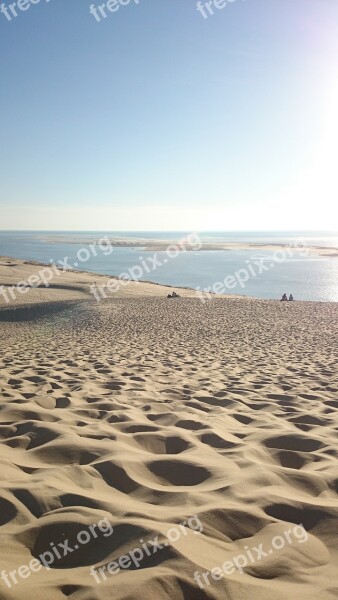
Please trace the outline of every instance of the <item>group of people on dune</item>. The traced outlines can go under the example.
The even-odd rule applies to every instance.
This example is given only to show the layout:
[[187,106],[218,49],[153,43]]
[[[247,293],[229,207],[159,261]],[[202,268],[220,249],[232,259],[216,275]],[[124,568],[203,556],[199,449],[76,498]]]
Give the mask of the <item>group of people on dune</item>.
[[289,299],[286,294],[287,293],[284,293],[281,299],[281,301],[294,301],[294,297],[293,297],[292,293],[289,295]]

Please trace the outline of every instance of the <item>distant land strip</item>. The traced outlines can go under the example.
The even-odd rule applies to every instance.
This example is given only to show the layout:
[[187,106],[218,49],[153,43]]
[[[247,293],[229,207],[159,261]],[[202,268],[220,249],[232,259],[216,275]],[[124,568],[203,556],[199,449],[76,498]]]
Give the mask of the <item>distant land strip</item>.
[[[304,252],[304,248],[311,254],[324,257],[338,257],[338,247],[332,247],[304,245],[299,247],[285,243],[281,244],[273,243],[263,244],[265,243],[237,242],[216,242],[210,243],[202,241],[199,249],[193,247],[188,245],[185,247],[185,251],[217,251],[248,250],[253,249],[264,251],[275,251],[290,248],[297,253]],[[131,238],[117,238],[119,237],[110,238],[106,237],[112,247],[125,248],[139,248],[145,251],[153,251],[151,252],[165,251],[167,247],[178,243],[180,239],[157,239]],[[40,240],[49,243],[59,243],[82,244],[87,245],[96,243],[98,239],[77,237],[73,236],[71,237],[55,235],[45,236]]]

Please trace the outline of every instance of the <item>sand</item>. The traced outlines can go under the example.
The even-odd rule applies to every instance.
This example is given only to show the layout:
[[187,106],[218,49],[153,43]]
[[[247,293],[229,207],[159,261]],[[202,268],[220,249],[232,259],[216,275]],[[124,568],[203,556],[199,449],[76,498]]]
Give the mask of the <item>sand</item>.
[[[337,304],[308,302],[283,303],[271,301],[218,298],[203,304],[187,289],[178,300],[167,300],[167,288],[149,284],[133,284],[98,304],[87,290],[95,275],[74,273],[61,275],[56,288],[36,288],[14,301],[0,325],[1,358],[0,409],[0,470],[2,482],[0,496],[0,572],[6,572],[10,587],[0,578],[0,600],[254,600],[332,600],[338,597],[338,451]],[[0,283],[9,285],[32,273],[32,265],[2,260]],[[137,568],[134,563],[115,574],[108,574],[107,565],[122,560],[127,565],[131,552],[148,540],[148,552]],[[60,555],[47,570],[34,561],[30,570],[21,567],[55,547]],[[89,569],[102,569],[107,578],[98,584]],[[85,545],[77,538],[80,532],[91,532]],[[242,571],[230,565],[244,563],[239,554],[248,560]],[[96,538],[90,527],[101,522]],[[163,549],[150,543],[157,538]],[[72,550],[64,553],[65,541]]]

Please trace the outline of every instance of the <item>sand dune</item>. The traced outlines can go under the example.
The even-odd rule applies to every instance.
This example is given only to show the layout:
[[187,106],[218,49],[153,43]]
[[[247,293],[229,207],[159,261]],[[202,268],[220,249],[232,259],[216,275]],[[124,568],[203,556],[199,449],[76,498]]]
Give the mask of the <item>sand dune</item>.
[[[0,497],[0,568],[8,573],[58,547],[61,555],[50,566],[29,574],[8,585],[0,578],[0,600],[146,600],[150,598],[184,600],[284,600],[288,598],[332,600],[338,597],[337,559],[338,507],[338,453],[337,304],[328,304],[216,299],[203,304],[186,290],[185,297],[171,302],[161,286],[136,285],[103,302],[88,301],[88,283],[92,276],[83,274],[77,290],[63,288],[29,291],[35,312],[32,319],[4,321],[0,324],[1,350],[0,460],[2,483]],[[108,574],[108,565],[155,538],[163,547],[145,554],[138,567],[133,563],[116,574]],[[243,554],[249,564],[217,579],[202,574],[232,561]],[[67,310],[41,312],[41,306],[68,301]],[[99,529],[96,538],[89,527],[99,523],[109,523],[115,530]],[[89,568],[102,569],[107,578],[98,583]],[[281,540],[285,542],[281,550],[272,546],[272,540]],[[72,551],[64,555],[61,549],[67,539]],[[90,534],[87,543],[78,542],[84,531]],[[257,549],[260,545],[266,555],[258,559]],[[168,536],[174,528],[180,535]]]

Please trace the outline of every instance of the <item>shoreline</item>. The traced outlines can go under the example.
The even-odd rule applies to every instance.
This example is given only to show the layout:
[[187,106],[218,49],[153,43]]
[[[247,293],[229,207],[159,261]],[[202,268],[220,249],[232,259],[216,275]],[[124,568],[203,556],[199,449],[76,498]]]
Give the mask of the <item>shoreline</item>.
[[[33,306],[43,308],[47,303],[52,311],[55,305],[72,303],[108,301],[116,297],[150,297],[154,296],[165,298],[174,290],[178,290],[180,297],[185,298],[194,298],[200,300],[202,304],[201,297],[207,302],[219,299],[241,300],[259,302],[280,302],[280,298],[263,298],[240,294],[218,294],[209,291],[211,298],[206,298],[206,292],[185,286],[174,286],[167,284],[162,284],[148,280],[141,281],[126,280],[115,275],[106,275],[95,272],[75,269],[64,271],[60,267],[52,282],[48,282],[48,287],[41,283],[38,287],[27,287],[27,295],[19,292],[18,284],[41,271],[39,267],[51,269],[51,264],[39,261],[22,259],[6,256],[0,256],[0,313],[15,311],[22,309],[30,310]],[[106,290],[107,296],[96,300],[90,289],[94,284],[98,291],[100,288]],[[109,292],[106,287],[108,282],[114,280],[121,283],[120,288],[117,292]],[[306,300],[296,300],[297,303],[327,304],[337,304],[332,301]],[[11,298],[10,289],[15,289],[15,299]],[[5,296],[11,301],[6,303]],[[4,273],[3,269],[8,271]]]
[[[165,298],[174,290],[179,290],[180,297],[200,299],[201,295],[197,290],[193,288],[161,284],[150,281],[144,281],[126,280],[115,275],[106,275],[90,271],[72,269],[64,271],[59,267],[54,273],[53,279],[47,281],[48,285],[41,283],[35,287],[28,286],[24,288],[19,284],[42,271],[48,269],[52,270],[51,264],[5,256],[0,256],[0,310],[23,308],[28,306],[48,303],[52,304],[61,302],[90,300],[97,302],[89,288],[94,285],[98,288],[106,288],[108,282],[114,280],[121,284],[117,292],[107,292],[107,297],[101,300],[107,300],[117,297],[149,297],[153,296]],[[212,293],[212,298],[252,300],[260,300],[253,297],[235,294],[219,294]],[[5,297],[10,301],[7,303]]]

